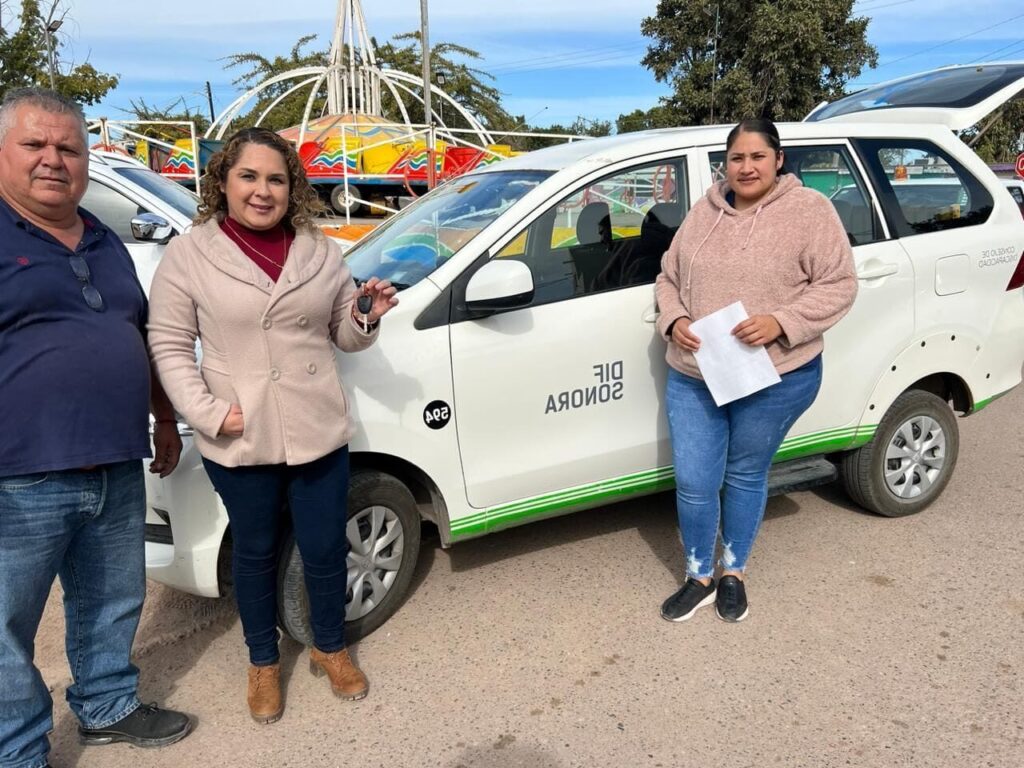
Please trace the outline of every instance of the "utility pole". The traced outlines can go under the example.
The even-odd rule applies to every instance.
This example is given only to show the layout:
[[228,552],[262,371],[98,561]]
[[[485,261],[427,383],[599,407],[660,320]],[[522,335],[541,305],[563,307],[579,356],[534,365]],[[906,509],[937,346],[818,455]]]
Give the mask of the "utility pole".
[[423,101],[425,121],[427,128],[428,161],[427,176],[428,189],[432,189],[436,184],[435,163],[435,146],[431,98],[431,78],[430,51],[428,29],[428,0],[420,0],[421,21],[422,74],[424,93]]
[[212,91],[210,81],[206,81],[205,85],[206,93],[208,100],[211,122],[212,124],[216,119],[212,96]]
[[[717,43],[719,36],[720,9],[718,4],[714,5],[714,14],[715,22],[713,43],[712,62],[711,102],[710,111],[710,123],[714,124],[715,120],[714,116],[715,88],[717,77]],[[711,16],[710,9],[704,9],[705,14]]]
[[55,91],[55,66],[52,39],[52,35],[59,29],[62,24],[62,19],[57,19],[49,18],[44,28],[44,33],[47,49],[47,58],[50,89]]

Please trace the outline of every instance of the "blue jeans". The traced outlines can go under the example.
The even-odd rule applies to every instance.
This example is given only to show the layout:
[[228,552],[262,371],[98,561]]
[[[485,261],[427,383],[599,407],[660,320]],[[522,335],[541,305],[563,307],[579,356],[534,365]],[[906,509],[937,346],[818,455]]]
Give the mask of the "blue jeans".
[[347,590],[347,498],[349,479],[349,457],[347,445],[315,461],[300,465],[265,465],[226,467],[204,458],[203,463],[228,512],[232,535],[234,588],[251,664],[268,665],[278,661],[277,571],[286,501],[290,507],[293,531],[302,559],[310,610],[310,621],[316,647],[329,653],[345,648],[344,627]]
[[743,572],[762,519],[767,497],[767,478],[772,459],[795,420],[812,404],[820,387],[822,368],[820,355],[803,366],[782,376],[777,384],[720,407],[716,405],[704,381],[670,370],[665,393],[672,441],[679,523],[687,558],[686,571],[689,578],[707,578],[713,576],[715,547],[721,526],[722,551],[719,563],[722,570]]
[[129,461],[95,468],[0,477],[0,768],[38,768],[46,764],[49,750],[47,734],[52,728],[52,698],[33,661],[35,636],[53,581],[58,574],[63,585],[66,626],[66,651],[73,679],[65,697],[83,727],[101,728],[120,720],[140,706],[136,692],[139,671],[129,660],[145,594],[144,530],[145,500],[142,461]]

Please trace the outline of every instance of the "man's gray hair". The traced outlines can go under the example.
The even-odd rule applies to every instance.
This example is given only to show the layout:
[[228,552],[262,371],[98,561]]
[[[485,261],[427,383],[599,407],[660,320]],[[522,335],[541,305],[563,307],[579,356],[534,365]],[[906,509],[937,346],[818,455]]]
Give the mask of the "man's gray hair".
[[80,123],[84,143],[88,147],[88,134],[87,123],[81,108],[76,102],[52,90],[38,87],[15,88],[6,92],[0,105],[0,145],[2,145],[8,132],[13,125],[15,113],[18,107],[25,105],[32,106],[50,113],[71,115]]

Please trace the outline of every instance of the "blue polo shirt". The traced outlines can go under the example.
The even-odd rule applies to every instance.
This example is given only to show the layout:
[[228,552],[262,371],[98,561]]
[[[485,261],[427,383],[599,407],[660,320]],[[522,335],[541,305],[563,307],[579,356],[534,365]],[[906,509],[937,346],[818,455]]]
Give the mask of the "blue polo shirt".
[[145,339],[147,303],[129,254],[118,238],[85,209],[78,209],[86,227],[75,253],[88,263],[92,283],[102,296],[104,310],[91,310],[82,293],[83,286],[70,265],[71,251],[48,233],[24,219],[0,197],[0,477],[89,466],[151,456],[148,429],[150,371]]

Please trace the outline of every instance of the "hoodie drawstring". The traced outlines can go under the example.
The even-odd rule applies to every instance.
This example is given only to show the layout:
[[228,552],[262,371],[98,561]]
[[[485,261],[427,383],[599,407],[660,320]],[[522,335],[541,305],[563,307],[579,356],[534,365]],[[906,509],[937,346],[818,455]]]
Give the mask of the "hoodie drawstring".
[[745,239],[742,247],[742,251],[746,249],[757,223],[757,219],[764,205],[758,205],[758,206],[753,217],[751,226]]
[[689,292],[691,284],[691,278],[693,270],[693,266],[697,255],[716,228],[724,215],[724,209],[719,209],[718,216],[712,226],[694,251],[689,263],[687,274],[686,290]]

